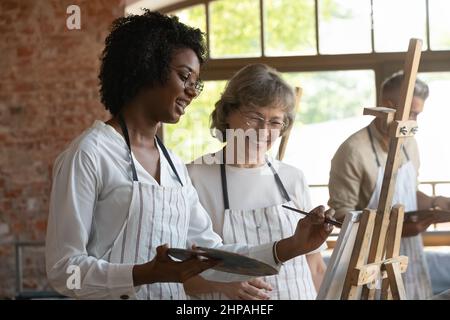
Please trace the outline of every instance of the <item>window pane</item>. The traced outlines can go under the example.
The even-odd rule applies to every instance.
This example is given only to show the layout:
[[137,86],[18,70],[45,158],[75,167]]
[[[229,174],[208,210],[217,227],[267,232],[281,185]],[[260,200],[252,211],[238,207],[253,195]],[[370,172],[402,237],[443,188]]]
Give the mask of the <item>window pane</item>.
[[371,44],[371,9],[369,0],[319,0],[319,33],[320,53],[328,54],[347,53],[366,53],[372,51]]
[[[448,125],[446,120],[450,115],[450,111],[447,106],[450,98],[450,93],[448,89],[450,86],[450,72],[431,72],[427,73],[419,73],[417,76],[428,84],[430,91],[429,97],[426,101],[424,109],[418,119],[419,131],[416,138],[419,148],[421,161],[419,181],[450,181],[450,150],[447,142],[450,138],[448,131]],[[450,197],[450,183],[438,183],[435,189],[436,195],[440,195]],[[450,231],[450,223],[439,223],[441,224],[432,225],[426,230],[430,231]],[[422,187],[419,189],[429,195],[433,195],[431,185],[427,188]]]
[[329,196],[329,192],[328,187],[316,186],[310,186],[311,203],[315,206],[320,205],[320,204],[324,205],[328,202]]
[[201,31],[206,32],[206,22],[205,5],[198,5],[196,6],[190,7],[182,10],[176,11],[169,13],[171,15],[175,15],[179,17],[180,21],[192,27],[199,28]]
[[[427,83],[430,90],[430,94],[425,104],[424,110],[419,116],[418,120],[419,130],[416,137],[420,152],[421,161],[419,181],[450,181],[450,149],[447,144],[450,139],[450,134],[448,128],[448,120],[450,117],[450,108],[448,108],[448,101],[450,101],[450,72],[430,72],[428,73],[420,73],[418,77]],[[443,188],[444,185],[438,185],[435,192],[439,193],[438,188]],[[450,197],[450,194],[445,195]]]
[[315,23],[315,5],[314,0],[299,0],[295,1],[287,0],[264,0],[265,26],[265,51],[266,55],[278,56],[289,55],[307,55],[316,54]]
[[211,2],[209,6],[210,14],[210,54],[212,58],[227,57],[238,57],[261,56],[260,25],[259,0],[221,0]]
[[418,189],[422,192],[426,194],[431,196],[433,194],[432,187],[430,184],[420,183],[419,184]]
[[214,107],[215,102],[220,98],[220,95],[225,86],[226,81],[207,81],[203,91],[200,96],[196,99],[187,107],[186,112],[177,124],[164,124],[164,141],[166,145],[186,162],[190,162],[204,154],[216,151],[220,149],[221,143],[216,139],[211,136],[209,125],[209,117]]
[[374,10],[374,23],[375,51],[380,52],[387,52],[398,51],[402,52],[407,51],[410,38],[418,38],[423,40],[423,50],[426,49],[426,7],[425,0],[373,0]]
[[303,95],[300,104],[300,111],[297,116],[287,147],[284,160],[288,163],[299,168],[304,172],[309,184],[328,184],[328,176],[330,168],[330,162],[339,145],[349,136],[369,123],[374,118],[369,116],[362,116],[363,107],[375,107],[375,78],[373,70],[358,70],[356,71],[314,72],[285,74],[285,78],[293,85],[299,85],[303,87]]
[[450,24],[449,20],[450,6],[450,1],[446,0],[429,0],[430,26],[430,45],[432,50],[450,50]]
[[298,121],[302,123],[310,124],[336,120],[362,115],[362,106],[375,106],[375,95],[374,72],[371,70],[357,70],[353,71],[337,71],[315,72],[289,73],[284,74],[285,79],[292,85],[300,85],[303,89],[303,93]]

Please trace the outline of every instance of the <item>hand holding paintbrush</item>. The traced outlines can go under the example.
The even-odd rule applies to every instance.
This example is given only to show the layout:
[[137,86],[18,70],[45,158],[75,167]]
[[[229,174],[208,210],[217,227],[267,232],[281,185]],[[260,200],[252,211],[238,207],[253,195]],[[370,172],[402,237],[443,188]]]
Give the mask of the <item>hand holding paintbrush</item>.
[[[342,223],[336,220],[329,218],[326,217],[325,220],[325,222],[337,227],[341,228],[342,227]],[[307,216],[311,213],[304,211],[291,207],[290,206],[282,205],[282,207],[287,209],[290,210],[303,214]]]
[[325,221],[325,219],[330,219],[334,214],[334,210],[332,209],[325,210],[324,206],[319,206],[307,213],[306,217],[298,221],[294,234],[293,235],[275,242],[274,247],[274,257],[276,262],[284,262],[300,255],[306,254],[318,248],[326,241],[333,229],[333,225]]

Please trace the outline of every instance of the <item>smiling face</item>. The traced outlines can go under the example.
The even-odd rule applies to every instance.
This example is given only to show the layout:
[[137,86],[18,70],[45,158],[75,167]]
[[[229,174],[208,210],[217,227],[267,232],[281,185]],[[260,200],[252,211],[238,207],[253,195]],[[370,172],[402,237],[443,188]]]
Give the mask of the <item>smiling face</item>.
[[[200,65],[198,57],[193,50],[185,48],[175,50],[172,56],[168,79],[163,85],[158,85],[149,89],[145,89],[140,92],[139,99],[140,103],[144,108],[146,116],[157,122],[170,123],[177,123],[184,113],[186,108],[196,96],[195,90],[191,84],[196,82],[199,78]],[[185,89],[185,81],[187,85]]]
[[230,113],[227,119],[228,128],[236,132],[245,132],[245,152],[248,156],[249,151],[255,151],[260,155],[268,151],[279,136],[284,123],[285,115],[285,110],[280,107],[265,106],[267,107],[252,107],[254,108],[243,107]]

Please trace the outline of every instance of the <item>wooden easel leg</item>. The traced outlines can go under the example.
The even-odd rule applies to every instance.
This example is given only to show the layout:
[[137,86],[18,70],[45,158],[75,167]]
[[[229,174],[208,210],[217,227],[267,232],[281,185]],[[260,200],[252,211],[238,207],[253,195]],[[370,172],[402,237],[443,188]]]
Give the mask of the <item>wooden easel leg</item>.
[[348,269],[343,288],[341,295],[341,300],[356,299],[358,287],[352,284],[357,283],[357,279],[353,277],[355,268],[365,263],[367,258],[371,237],[373,230],[376,213],[376,210],[371,210],[365,209],[362,214],[360,220],[353,250],[351,255]]
[[394,262],[396,263],[391,263],[385,264],[388,280],[389,278],[389,283],[392,295],[393,300],[405,300],[406,298],[406,292],[404,287],[399,262]]
[[[404,217],[404,207],[400,205],[396,205],[392,208],[386,242],[386,259],[397,257],[399,256],[400,250],[401,237],[403,225]],[[397,299],[397,297],[400,297],[400,294],[395,294],[390,290],[393,290],[391,283],[392,279],[388,272],[388,279],[384,279],[382,285],[381,299]],[[400,276],[401,287],[403,287],[403,281],[401,277],[400,266],[398,266],[399,270]],[[400,286],[400,284],[396,284],[396,287]],[[388,287],[391,285],[391,288]]]

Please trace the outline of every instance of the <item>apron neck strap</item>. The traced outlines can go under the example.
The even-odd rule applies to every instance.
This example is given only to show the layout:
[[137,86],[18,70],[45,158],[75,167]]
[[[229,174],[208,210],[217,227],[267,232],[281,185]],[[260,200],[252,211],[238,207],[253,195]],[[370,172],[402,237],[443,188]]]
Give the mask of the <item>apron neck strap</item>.
[[287,202],[291,201],[291,199],[282,182],[278,174],[269,160],[266,157],[266,162],[272,171],[273,172],[276,183],[279,188],[282,195],[285,199]]
[[168,151],[160,139],[157,135],[155,135],[157,143],[158,143],[163,153],[171,168],[175,174],[182,187],[183,185],[183,184],[180,177],[172,160],[168,152]]
[[227,181],[225,169],[225,164],[223,160],[220,165],[221,180],[222,190],[224,205],[224,209],[226,210],[230,208],[229,203],[229,199],[227,185]]
[[[118,118],[120,126],[124,136],[128,148],[131,161],[131,166],[133,177],[133,181],[138,181],[138,177],[131,150],[131,145],[128,131],[127,126],[123,117],[122,114],[119,114]],[[158,136],[155,136],[156,140],[162,151],[164,156],[165,157],[176,176],[182,187],[184,185],[183,184],[176,169],[166,148]]]
[[131,150],[131,146],[129,136],[128,130],[124,119],[122,115],[123,114],[119,114],[118,118],[121,129],[125,139],[126,143],[128,147],[129,154],[131,161],[131,166],[133,178],[133,181],[138,181],[138,177]]
[[410,158],[408,154],[404,145],[403,143],[402,148],[402,149],[404,153],[407,160],[408,161],[410,161]]
[[[221,181],[223,197],[224,204],[224,208],[225,210],[230,209],[229,202],[229,198],[227,186],[226,170],[225,163],[223,160],[220,165]],[[282,182],[278,174],[268,159],[266,157],[266,162],[267,164],[270,168],[274,175],[275,181],[283,197],[286,201],[292,201]]]

